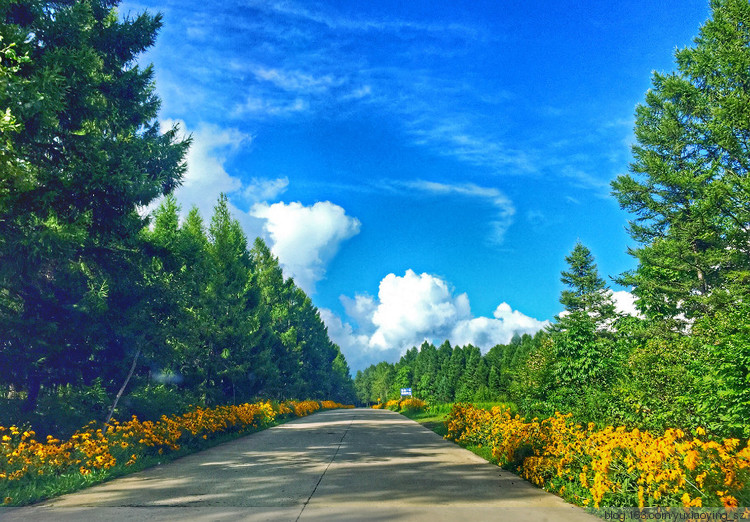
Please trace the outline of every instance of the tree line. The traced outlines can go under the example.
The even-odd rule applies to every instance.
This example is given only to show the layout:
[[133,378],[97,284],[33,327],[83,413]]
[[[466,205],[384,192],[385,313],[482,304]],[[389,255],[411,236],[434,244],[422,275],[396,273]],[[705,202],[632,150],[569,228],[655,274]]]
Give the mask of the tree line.
[[[116,402],[120,412],[157,410],[185,403],[213,404],[254,398],[327,398],[350,403],[354,394],[346,360],[329,338],[315,306],[291,279],[285,279],[276,260],[262,240],[249,245],[238,223],[229,214],[226,197],[221,197],[208,224],[192,209],[182,223],[172,192],[182,181],[190,138],[181,138],[177,126],[162,130],[157,119],[160,102],[154,91],[152,66],[139,66],[138,57],[153,44],[163,19],[148,13],[121,19],[114,0],[16,0],[0,3],[0,383],[3,417],[0,423],[29,417],[39,421],[69,411],[83,411],[86,421],[106,415]],[[138,212],[160,198],[164,200],[152,219]]]
[[395,396],[400,385],[409,385],[424,398],[441,401],[497,399],[514,401],[526,414],[573,412],[582,420],[662,430],[668,427],[704,427],[718,435],[750,437],[750,156],[750,3],[746,0],[711,0],[712,16],[701,28],[693,46],[676,51],[676,71],[654,74],[644,102],[636,108],[635,139],[630,172],[612,181],[612,193],[622,208],[632,214],[628,230],[635,246],[629,249],[638,266],[614,279],[637,296],[638,317],[616,315],[606,282],[599,276],[591,251],[579,243],[566,259],[568,267],[561,278],[566,287],[559,299],[565,310],[548,330],[533,337],[515,338],[510,344],[497,346],[481,357],[476,347],[425,346],[411,350],[395,365],[380,363],[358,374],[354,382],[361,401]]

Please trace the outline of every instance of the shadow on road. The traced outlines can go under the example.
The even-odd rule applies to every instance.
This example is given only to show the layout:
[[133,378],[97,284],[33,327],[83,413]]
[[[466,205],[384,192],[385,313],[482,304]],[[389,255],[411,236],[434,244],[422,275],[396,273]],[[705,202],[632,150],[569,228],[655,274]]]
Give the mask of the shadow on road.
[[[496,515],[505,510],[510,520],[527,519],[519,514],[530,508],[546,508],[586,517],[583,512],[450,442],[405,417],[387,410],[357,409],[327,411],[287,423],[160,466],[37,506],[37,513],[51,513],[56,509],[72,514],[110,513],[106,519],[141,518],[145,508],[160,508],[161,516],[172,518],[171,510],[191,508],[190,519],[202,519],[204,511],[210,520],[245,519],[250,512],[267,520],[308,519],[351,520],[354,512],[359,520],[384,520],[425,518],[432,521],[447,520],[448,507],[490,511]],[[137,515],[114,516],[127,508]],[[16,513],[23,516],[23,508]]]

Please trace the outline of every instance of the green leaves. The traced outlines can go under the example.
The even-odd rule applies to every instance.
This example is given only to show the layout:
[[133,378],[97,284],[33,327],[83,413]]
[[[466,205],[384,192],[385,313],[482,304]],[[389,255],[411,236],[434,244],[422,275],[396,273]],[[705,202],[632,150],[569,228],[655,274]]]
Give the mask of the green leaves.
[[107,353],[102,370],[115,372],[127,346],[142,342],[148,336],[134,330],[133,324],[145,331],[158,330],[158,320],[143,312],[156,305],[146,291],[156,279],[147,273],[150,261],[140,243],[143,221],[136,210],[178,183],[184,168],[181,162],[189,142],[143,130],[153,128],[159,102],[153,96],[152,73],[130,65],[155,37],[158,20],[145,14],[140,22],[119,21],[109,2],[94,0],[62,3],[37,0],[20,0],[0,5],[0,107],[3,113],[0,146],[0,279],[0,298],[11,303],[0,316],[0,354],[19,367],[29,364],[30,372],[2,375],[34,399],[39,386],[53,386],[88,377],[92,361]]
[[735,284],[737,272],[746,272],[750,263],[750,194],[748,186],[750,123],[750,5],[745,0],[717,0],[712,3],[713,18],[704,25],[693,47],[676,52],[677,71],[668,75],[653,74],[653,87],[636,111],[636,138],[630,175],[618,177],[611,186],[621,206],[636,215],[630,224],[630,234],[641,245],[632,251],[639,263],[637,270],[621,277],[621,284],[634,287],[641,309],[651,318],[690,319],[718,310],[748,293],[747,286]]

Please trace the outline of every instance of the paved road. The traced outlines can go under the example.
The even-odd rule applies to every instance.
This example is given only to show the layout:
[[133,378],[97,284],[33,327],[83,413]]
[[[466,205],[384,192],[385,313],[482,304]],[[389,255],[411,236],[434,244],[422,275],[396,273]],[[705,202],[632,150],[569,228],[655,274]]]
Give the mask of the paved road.
[[101,520],[109,522],[145,520],[349,521],[353,520],[454,521],[458,520],[561,521],[599,520],[474,455],[400,415],[386,410],[357,409],[327,411],[296,420],[172,462],[31,507],[0,510],[0,520],[31,521]]

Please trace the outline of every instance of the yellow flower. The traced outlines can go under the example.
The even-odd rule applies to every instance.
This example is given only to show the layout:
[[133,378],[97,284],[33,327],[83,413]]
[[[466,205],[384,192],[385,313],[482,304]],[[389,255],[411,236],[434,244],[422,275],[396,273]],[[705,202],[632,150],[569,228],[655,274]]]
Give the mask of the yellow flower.
[[690,449],[687,453],[684,459],[684,463],[687,468],[692,471],[697,467],[699,456],[698,452]]
[[728,495],[721,497],[722,502],[725,508],[729,509],[733,509],[738,507],[739,504],[737,499],[731,495]]

